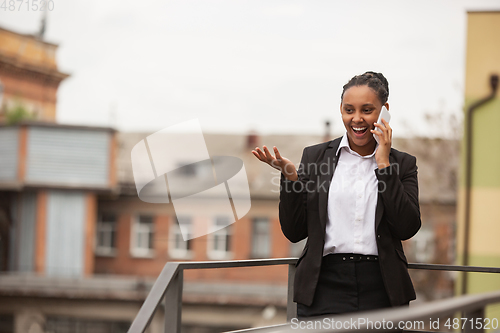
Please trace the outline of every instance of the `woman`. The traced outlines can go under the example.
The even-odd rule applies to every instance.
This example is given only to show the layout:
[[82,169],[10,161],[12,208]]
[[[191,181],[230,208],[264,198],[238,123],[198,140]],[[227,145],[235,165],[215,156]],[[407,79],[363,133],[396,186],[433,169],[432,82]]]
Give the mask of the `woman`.
[[[297,304],[297,312],[299,319],[316,316],[370,310],[393,306],[407,305],[415,296],[401,242],[412,237],[421,226],[418,196],[417,165],[415,157],[392,148],[392,129],[384,119],[380,125],[376,122],[383,106],[389,109],[388,98],[388,82],[381,73],[367,72],[352,78],[343,88],[340,109],[346,132],[343,137],[327,142],[305,148],[298,171],[291,161],[281,155],[275,146],[273,156],[266,146],[251,151],[258,159],[281,171],[281,180],[279,214],[282,231],[290,241],[295,242],[308,238],[303,251],[297,262],[294,290],[294,300]],[[378,144],[373,135],[378,135]]]

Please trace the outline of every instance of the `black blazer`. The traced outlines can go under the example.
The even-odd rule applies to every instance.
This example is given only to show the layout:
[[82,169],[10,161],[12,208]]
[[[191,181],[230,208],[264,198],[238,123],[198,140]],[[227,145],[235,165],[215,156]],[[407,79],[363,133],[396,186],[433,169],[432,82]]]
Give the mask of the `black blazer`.
[[[290,181],[281,176],[279,215],[282,232],[293,243],[308,237],[304,250],[298,260],[294,284],[294,301],[311,306],[320,271],[323,253],[327,213],[328,191],[338,158],[335,154],[342,138],[335,140],[304,148],[300,166],[298,170],[299,180]],[[416,157],[392,148],[389,157],[391,165],[387,168],[374,170],[379,183],[379,189],[374,225],[380,265],[383,279],[392,306],[403,305],[416,298],[415,292],[407,268],[407,260],[404,254],[401,241],[411,238],[419,229],[421,225],[418,197],[418,187]]]

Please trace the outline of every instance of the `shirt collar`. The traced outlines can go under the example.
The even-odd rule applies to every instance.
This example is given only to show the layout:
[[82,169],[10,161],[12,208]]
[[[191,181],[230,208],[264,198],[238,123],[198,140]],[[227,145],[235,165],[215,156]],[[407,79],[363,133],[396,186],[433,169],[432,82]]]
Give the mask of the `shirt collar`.
[[359,155],[359,154],[351,149],[349,145],[347,134],[347,131],[343,136],[340,143],[338,148],[336,152],[336,155],[338,155],[341,148],[346,148],[347,151],[352,154],[358,156],[362,158],[370,158],[374,156],[379,144],[377,142],[374,150],[372,154],[364,156]]

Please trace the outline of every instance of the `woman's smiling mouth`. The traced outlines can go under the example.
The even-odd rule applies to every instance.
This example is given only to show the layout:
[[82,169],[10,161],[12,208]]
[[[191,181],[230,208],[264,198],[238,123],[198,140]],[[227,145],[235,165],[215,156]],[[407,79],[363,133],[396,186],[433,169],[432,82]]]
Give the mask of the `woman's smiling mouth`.
[[367,131],[368,127],[364,126],[365,127],[357,127],[351,126],[352,130],[353,130],[354,134],[361,136],[362,135]]

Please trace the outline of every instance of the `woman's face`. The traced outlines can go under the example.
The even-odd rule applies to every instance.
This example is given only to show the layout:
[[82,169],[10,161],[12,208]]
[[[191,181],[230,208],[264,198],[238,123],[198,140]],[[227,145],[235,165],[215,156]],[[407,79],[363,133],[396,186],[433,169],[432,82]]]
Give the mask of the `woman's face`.
[[[372,154],[376,146],[376,142],[370,130],[375,128],[373,124],[377,121],[382,107],[382,104],[375,92],[365,84],[361,86],[353,86],[347,89],[344,93],[340,107],[343,122],[346,129],[350,148],[362,156]],[[388,110],[388,103],[385,104]]]

